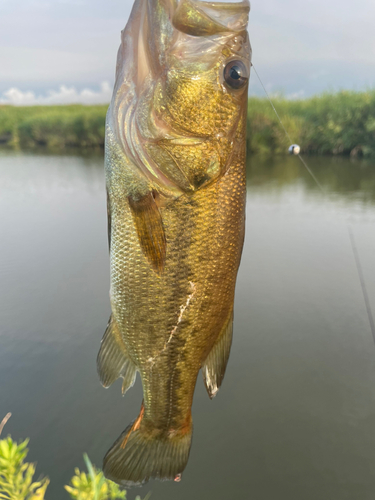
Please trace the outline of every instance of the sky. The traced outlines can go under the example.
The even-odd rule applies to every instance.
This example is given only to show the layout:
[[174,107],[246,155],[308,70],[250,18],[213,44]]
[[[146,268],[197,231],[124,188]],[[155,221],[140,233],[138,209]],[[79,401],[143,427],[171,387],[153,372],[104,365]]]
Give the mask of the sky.
[[[132,5],[132,0],[0,0],[0,103],[21,104],[61,104],[74,102],[91,103],[109,103],[114,81],[115,62],[120,39],[120,32],[125,25]],[[276,94],[281,93],[290,98],[302,98],[325,91],[344,89],[362,90],[375,86],[375,0],[367,0],[253,0],[250,14],[249,31],[253,49],[253,63],[269,93]],[[263,91],[253,72],[250,85],[250,94],[261,95]]]

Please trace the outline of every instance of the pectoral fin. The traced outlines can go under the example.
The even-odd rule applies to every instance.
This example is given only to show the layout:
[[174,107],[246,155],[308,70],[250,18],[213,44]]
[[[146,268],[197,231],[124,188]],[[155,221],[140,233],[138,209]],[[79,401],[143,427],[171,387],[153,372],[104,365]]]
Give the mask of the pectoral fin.
[[123,378],[122,393],[124,394],[127,390],[133,386],[136,378],[136,368],[134,364],[128,356],[125,346],[123,342],[116,322],[112,315],[111,315],[105,332],[101,344],[97,359],[97,368],[102,385],[107,388],[116,380],[121,377]]
[[232,343],[233,323],[233,311],[231,311],[230,315],[213,347],[203,365],[202,366],[202,370],[204,381],[208,394],[211,399],[215,397],[222,383],[224,377]]
[[133,216],[139,240],[143,251],[155,271],[159,273],[163,270],[166,256],[166,241],[162,219],[159,209],[155,200],[155,193],[151,192],[137,200],[129,196],[129,203]]

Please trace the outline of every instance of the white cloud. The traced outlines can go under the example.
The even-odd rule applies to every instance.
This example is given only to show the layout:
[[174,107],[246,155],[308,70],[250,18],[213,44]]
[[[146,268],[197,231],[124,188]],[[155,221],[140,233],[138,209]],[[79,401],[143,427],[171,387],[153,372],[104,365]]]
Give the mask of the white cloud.
[[109,103],[112,95],[112,88],[108,82],[102,82],[99,92],[88,88],[79,91],[74,87],[70,87],[63,85],[59,86],[59,90],[51,90],[47,91],[46,95],[37,95],[31,91],[22,91],[15,87],[13,87],[3,93],[0,99],[0,104],[8,104],[18,106],[41,105],[66,104],[74,104],[78,103],[83,104],[100,104]]

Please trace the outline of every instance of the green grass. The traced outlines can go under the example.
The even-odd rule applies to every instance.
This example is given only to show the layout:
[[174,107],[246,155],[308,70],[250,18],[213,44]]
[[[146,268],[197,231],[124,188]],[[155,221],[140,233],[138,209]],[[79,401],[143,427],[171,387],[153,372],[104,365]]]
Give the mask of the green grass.
[[[274,103],[293,142],[300,144],[304,153],[375,156],[375,90],[364,92],[343,91],[336,93],[328,93],[303,100],[292,101],[282,98],[275,98]],[[86,149],[99,149],[104,147],[104,134],[106,105],[96,106],[71,105],[67,106],[42,106],[24,107],[0,106],[0,144],[15,148],[26,149],[43,147],[60,151],[77,148]],[[251,97],[248,104],[248,133],[247,137],[248,149],[251,153],[285,154],[290,144],[280,124],[267,99]]]

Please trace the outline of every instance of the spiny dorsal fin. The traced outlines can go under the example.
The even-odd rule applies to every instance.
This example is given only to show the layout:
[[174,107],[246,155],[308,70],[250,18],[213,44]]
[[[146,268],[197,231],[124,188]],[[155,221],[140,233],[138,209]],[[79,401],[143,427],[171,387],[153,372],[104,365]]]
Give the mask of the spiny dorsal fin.
[[111,315],[105,332],[101,344],[97,359],[97,368],[102,385],[107,388],[116,380],[121,377],[123,378],[122,392],[123,394],[134,385],[136,374],[136,368],[134,364],[129,358],[124,344],[122,340],[118,326],[112,315]]
[[166,252],[166,240],[161,215],[155,199],[156,193],[150,192],[137,200],[129,196],[129,203],[133,216],[139,240],[143,251],[153,268],[157,273],[161,273],[164,267]]
[[222,383],[224,377],[232,343],[233,325],[233,310],[232,310],[218,338],[202,366],[202,371],[205,385],[210,398],[215,397]]

